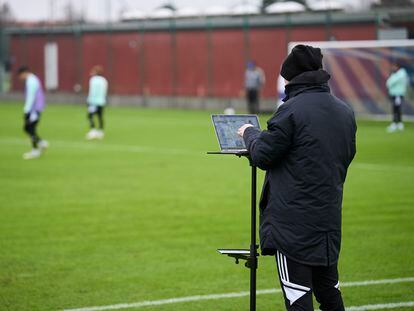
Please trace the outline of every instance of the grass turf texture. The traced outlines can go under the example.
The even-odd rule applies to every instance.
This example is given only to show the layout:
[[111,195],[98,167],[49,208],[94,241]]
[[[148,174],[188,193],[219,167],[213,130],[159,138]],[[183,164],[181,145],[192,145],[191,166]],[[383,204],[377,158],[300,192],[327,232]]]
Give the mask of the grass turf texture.
[[[245,291],[249,289],[249,271],[228,258],[217,254],[216,247],[249,247],[249,193],[250,171],[246,160],[231,157],[207,156],[205,151],[218,149],[208,112],[109,108],[106,113],[107,127],[105,141],[84,141],[87,128],[85,107],[50,105],[44,114],[39,133],[51,142],[50,150],[39,160],[25,161],[20,157],[30,146],[22,131],[21,103],[0,104],[0,310],[54,310],[68,308],[117,304],[186,296]],[[414,276],[413,204],[414,198],[414,126],[408,123],[403,133],[389,134],[385,132],[386,122],[358,122],[358,154],[349,172],[345,190],[343,216],[343,243],[340,264],[341,282]],[[414,283],[397,284],[342,288],[346,305],[376,304],[414,300]],[[146,310],[248,310],[248,297],[208,301],[203,301],[142,308]],[[258,289],[278,287],[274,257],[261,257],[259,261]],[[258,310],[283,310],[281,293],[258,296]],[[266,115],[260,122],[265,126]]]

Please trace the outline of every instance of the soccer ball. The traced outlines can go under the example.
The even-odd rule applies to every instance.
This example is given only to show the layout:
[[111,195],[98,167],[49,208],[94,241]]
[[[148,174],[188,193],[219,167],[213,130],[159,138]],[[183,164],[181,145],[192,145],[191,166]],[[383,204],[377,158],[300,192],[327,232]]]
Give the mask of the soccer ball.
[[231,107],[229,107],[224,110],[224,114],[228,115],[232,115],[235,114],[235,109]]
[[73,88],[75,93],[77,93],[81,92],[82,88],[83,87],[79,84],[75,84]]

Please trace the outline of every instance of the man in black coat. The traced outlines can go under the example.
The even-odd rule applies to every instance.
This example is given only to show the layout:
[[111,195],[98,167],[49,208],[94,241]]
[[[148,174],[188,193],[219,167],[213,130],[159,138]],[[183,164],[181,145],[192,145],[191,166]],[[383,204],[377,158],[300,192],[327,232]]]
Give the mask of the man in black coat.
[[341,241],[341,216],[343,188],[348,168],[356,152],[355,140],[356,126],[353,110],[348,105],[331,94],[327,83],[331,76],[322,69],[322,54],[320,49],[298,44],[282,64],[281,74],[288,82],[285,89],[286,97],[283,103],[267,123],[267,130],[261,131],[248,125],[242,126],[238,132],[244,139],[251,158],[252,164],[266,171],[265,179],[259,205],[260,211],[260,242],[262,255],[275,255],[281,284],[284,294],[287,310],[313,310],[312,297],[313,292],[322,310],[337,311],[344,310],[339,286],[337,265]]

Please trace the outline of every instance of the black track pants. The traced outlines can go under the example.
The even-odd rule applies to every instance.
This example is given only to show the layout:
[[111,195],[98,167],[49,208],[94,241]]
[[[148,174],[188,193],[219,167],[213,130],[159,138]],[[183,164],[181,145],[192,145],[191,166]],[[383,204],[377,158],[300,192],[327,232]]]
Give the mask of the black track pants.
[[277,252],[276,258],[278,269],[279,278],[284,295],[286,308],[289,311],[313,311],[312,293],[320,305],[320,310],[325,311],[345,311],[339,287],[337,264],[329,266],[308,266],[289,259],[279,252]]
[[24,128],[23,126],[24,131],[28,134],[31,139],[32,145],[33,148],[36,149],[38,145],[38,142],[42,139],[38,136],[37,131],[37,126],[40,120],[40,113],[38,112],[31,112],[33,113],[28,113],[24,114]]
[[247,89],[246,92],[246,96],[248,108],[248,113],[251,114],[258,114],[259,112],[259,90],[255,89]]
[[401,107],[404,101],[404,97],[400,96],[393,96],[395,97],[391,97],[392,101],[393,122],[398,123],[402,122],[402,111]]
[[94,117],[94,115],[97,115],[98,118],[99,128],[100,129],[102,130],[104,126],[103,116],[104,108],[103,106],[97,106],[89,105],[88,108],[88,118],[90,126],[91,129],[95,128]]

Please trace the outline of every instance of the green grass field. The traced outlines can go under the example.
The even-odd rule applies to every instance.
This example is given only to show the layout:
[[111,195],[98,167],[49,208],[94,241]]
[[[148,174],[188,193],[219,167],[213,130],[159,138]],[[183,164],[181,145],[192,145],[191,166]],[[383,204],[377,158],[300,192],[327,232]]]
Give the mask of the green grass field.
[[[216,249],[222,247],[249,247],[249,168],[246,160],[229,157],[208,156],[204,152],[218,148],[208,112],[127,108],[108,108],[107,113],[107,129],[104,141],[87,142],[83,139],[87,129],[84,107],[49,105],[40,124],[40,133],[52,144],[46,154],[38,160],[24,161],[21,155],[31,147],[22,130],[22,103],[1,103],[0,111],[0,310],[57,310],[138,302],[198,295],[219,294],[249,290],[249,271],[241,265],[235,265],[232,260],[216,253]],[[414,124],[407,124],[405,132],[392,134],[385,133],[386,123],[362,121],[358,124],[358,154],[350,169],[345,187],[343,215],[343,242],[340,262],[341,282],[347,282],[414,277]],[[414,284],[412,280],[390,284],[342,287],[346,306],[395,303],[414,301]],[[134,308],[141,310],[248,310],[248,297],[207,300]],[[258,289],[279,288],[274,257],[260,257],[258,274]],[[283,309],[282,294],[258,295],[257,306],[259,311]],[[261,121],[263,127],[268,116],[264,116]],[[414,310],[406,307],[397,310]]]

